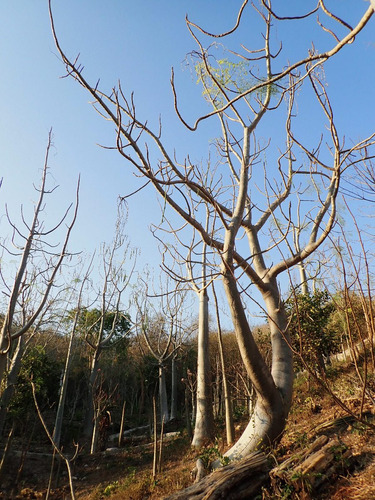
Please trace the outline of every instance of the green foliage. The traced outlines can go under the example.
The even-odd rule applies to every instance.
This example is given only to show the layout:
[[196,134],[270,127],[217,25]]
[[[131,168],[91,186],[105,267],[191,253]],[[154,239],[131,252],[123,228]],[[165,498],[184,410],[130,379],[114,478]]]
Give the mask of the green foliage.
[[334,301],[336,306],[336,310],[331,316],[329,324],[329,328],[336,331],[344,340],[350,337],[355,342],[359,341],[362,337],[371,336],[371,321],[369,321],[370,316],[375,316],[375,308],[372,302],[372,298],[363,295],[354,291],[338,292],[334,297]]
[[209,469],[212,462],[218,459],[223,466],[229,465],[230,461],[229,457],[226,457],[222,455],[217,444],[214,445],[216,446],[208,447],[204,448],[202,452],[200,453],[199,457],[202,461],[206,469]]
[[[130,317],[128,313],[120,313],[116,315],[115,311],[109,311],[105,313],[103,320],[102,319],[102,310],[95,308],[90,309],[86,308],[82,308],[79,314],[78,323],[78,331],[80,335],[95,343],[102,328],[103,340],[111,336],[111,338],[108,345],[113,345],[123,340],[127,333],[129,333],[131,326]],[[66,322],[70,327],[74,320],[77,310],[73,308],[68,314]]]
[[119,489],[119,482],[117,481],[115,481],[111,483],[104,488],[103,493],[104,496],[110,496]]
[[[241,60],[238,62],[233,62],[226,58],[215,60],[215,65],[207,64],[203,61],[198,62],[195,66],[195,70],[197,75],[197,83],[202,84],[203,88],[202,94],[206,100],[216,108],[222,107],[225,100],[223,91],[232,98],[249,90],[255,85],[267,79],[253,77],[250,73],[250,66],[249,61]],[[267,91],[268,86],[264,86],[255,93],[258,99],[264,98]],[[277,94],[277,86],[270,86],[271,94]]]
[[243,419],[247,414],[248,413],[248,409],[247,406],[243,405],[239,406],[240,405],[236,405],[233,409],[233,417],[234,421],[239,421]]
[[23,418],[25,414],[34,408],[34,404],[31,387],[31,381],[34,383],[36,395],[39,403],[42,406],[57,399],[61,366],[55,361],[49,357],[44,347],[40,345],[35,345],[24,356],[17,382],[16,390],[10,405],[10,411],[13,416]]
[[[298,293],[293,295],[285,304],[289,322],[289,331],[293,347],[298,352],[305,362],[311,365],[316,369],[321,371],[325,370],[324,359],[339,350],[339,339],[335,331],[327,327],[331,315],[334,310],[334,305],[326,291],[317,291],[313,294],[307,293],[308,294]],[[301,358],[296,359],[297,368],[304,367]]]

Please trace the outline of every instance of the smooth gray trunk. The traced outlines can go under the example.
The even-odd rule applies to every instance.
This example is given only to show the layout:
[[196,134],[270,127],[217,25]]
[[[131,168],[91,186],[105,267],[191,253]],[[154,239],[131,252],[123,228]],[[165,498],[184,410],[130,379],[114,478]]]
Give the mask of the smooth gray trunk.
[[191,445],[198,448],[202,446],[207,440],[211,440],[213,436],[213,414],[211,390],[209,379],[210,371],[209,348],[209,332],[208,309],[208,297],[206,289],[204,287],[199,293],[200,302],[199,303],[199,316],[198,347],[197,376],[196,416],[193,440]]
[[271,335],[272,351],[272,368],[270,372],[260,353],[250,330],[235,279],[231,273],[227,272],[223,277],[223,282],[229,305],[240,351],[245,367],[257,394],[257,400],[249,422],[245,430],[237,442],[226,452],[225,456],[237,460],[242,458],[259,447],[268,446],[280,438],[285,427],[286,420],[291,404],[293,380],[293,368],[291,351],[283,335],[286,329],[286,317],[277,286],[276,280],[268,285],[268,292],[262,293],[267,309]]

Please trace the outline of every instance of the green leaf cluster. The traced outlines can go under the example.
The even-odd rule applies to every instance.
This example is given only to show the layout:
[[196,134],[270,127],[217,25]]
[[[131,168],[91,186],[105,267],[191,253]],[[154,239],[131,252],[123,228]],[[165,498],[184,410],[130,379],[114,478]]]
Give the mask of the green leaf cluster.
[[[264,77],[256,78],[251,76],[249,60],[242,60],[234,62],[226,58],[215,60],[215,65],[207,64],[203,61],[201,61],[195,65],[195,69],[197,76],[197,84],[202,84],[203,88],[202,94],[204,98],[216,108],[221,107],[225,102],[223,91],[232,98],[249,90],[256,84],[267,81]],[[256,95],[258,99],[263,99],[267,91],[267,85],[257,90]],[[270,85],[271,94],[276,94],[278,91],[275,85]]]
[[[305,361],[319,371],[325,370],[325,359],[328,359],[330,355],[338,351],[340,346],[337,332],[328,327],[330,318],[335,308],[333,303],[329,295],[326,291],[316,291],[313,293],[298,293],[294,294],[287,300],[285,305],[289,323],[289,331],[293,347]],[[296,362],[297,368],[302,368],[303,366],[301,359],[297,357]]]
[[26,413],[34,409],[34,403],[31,386],[31,382],[34,383],[36,396],[41,407],[49,402],[57,399],[61,369],[61,365],[50,357],[46,351],[45,347],[40,345],[34,345],[24,356],[17,382],[16,390],[11,402],[9,410],[13,417],[17,417],[24,418]]

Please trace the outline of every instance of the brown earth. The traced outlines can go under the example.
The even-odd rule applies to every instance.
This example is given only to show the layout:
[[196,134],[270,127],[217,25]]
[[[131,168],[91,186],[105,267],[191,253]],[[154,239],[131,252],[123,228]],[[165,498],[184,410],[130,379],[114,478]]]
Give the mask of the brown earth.
[[[309,384],[303,378],[296,381],[296,396],[285,433],[280,443],[269,455],[270,461],[276,466],[297,452],[306,448],[320,435],[336,436],[351,450],[352,456],[343,469],[311,497],[315,500],[370,500],[375,499],[375,429],[350,417],[319,387]],[[153,444],[126,444],[124,448],[111,450],[93,455],[79,455],[72,465],[73,481],[76,498],[80,500],[119,499],[139,500],[160,499],[191,484],[192,480],[191,473],[199,453],[191,450],[187,436],[182,434],[174,437],[163,445],[161,471],[154,480],[152,475],[153,453]],[[51,467],[51,454],[44,454],[41,449],[25,456],[22,473],[18,474],[22,458],[13,454],[4,475],[0,498],[13,499],[45,498]],[[375,407],[371,399],[363,398],[350,372],[335,379],[335,392],[356,415],[362,414],[370,424],[375,424]],[[61,461],[58,474],[56,465],[49,495],[51,499],[71,499],[65,464]],[[266,485],[257,498],[262,500],[306,498],[294,492],[285,484],[277,493],[270,485]],[[213,457],[217,448],[225,452],[225,448],[219,440],[216,447],[204,451],[204,457]],[[237,423],[238,434],[245,423]]]

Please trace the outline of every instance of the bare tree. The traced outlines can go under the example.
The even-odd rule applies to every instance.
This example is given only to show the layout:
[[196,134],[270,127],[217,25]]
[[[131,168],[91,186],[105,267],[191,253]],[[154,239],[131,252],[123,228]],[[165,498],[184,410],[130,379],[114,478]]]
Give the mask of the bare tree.
[[[107,94],[87,82],[77,59],[72,62],[64,53],[58,40],[51,14],[52,29],[57,48],[69,74],[85,88],[95,101],[95,107],[117,127],[116,144],[119,152],[128,163],[153,186],[167,204],[200,235],[201,240],[217,254],[217,269],[220,273],[243,362],[257,396],[255,408],[248,425],[241,437],[226,454],[231,459],[241,458],[259,446],[271,444],[282,435],[292,399],[293,366],[285,313],[278,280],[281,274],[304,261],[325,241],[336,220],[336,200],[343,170],[364,160],[367,151],[374,143],[374,134],[348,149],[337,130],[324,79],[323,64],[344,48],[364,28],[375,11],[370,6],[354,28],[328,10],[322,0],[312,12],[302,16],[280,16],[274,11],[270,0],[262,0],[252,5],[263,26],[260,41],[264,46],[251,51],[243,43],[240,49],[223,52],[221,45],[210,43],[206,49],[198,37],[211,40],[224,40],[240,26],[249,2],[245,0],[240,8],[234,28],[220,34],[211,33],[187,19],[187,27],[198,48],[191,56],[206,99],[211,107],[210,111],[198,117],[193,124],[187,123],[179,107],[173,71],[171,81],[177,115],[189,130],[196,131],[202,122],[217,119],[216,165],[210,167],[210,174],[217,182],[201,183],[205,178],[204,167],[191,161],[192,155],[181,161],[167,151],[161,137],[161,130],[155,131],[137,117],[133,96],[128,98],[120,85]],[[325,51],[317,52],[312,44],[305,57],[293,62],[276,43],[274,31],[278,25],[288,21],[290,31],[293,24],[311,18],[317,11],[321,28],[332,35],[333,45]],[[270,370],[263,358],[250,328],[246,311],[248,300],[261,300],[269,322],[272,347],[272,366]],[[293,123],[301,119],[295,106],[296,95],[307,91],[321,114],[322,127],[318,137],[299,137]],[[285,117],[285,141],[276,147],[269,141],[260,142],[254,133],[263,134],[270,123]],[[300,231],[300,250],[294,249],[293,238],[297,226]],[[205,218],[207,204],[211,209],[210,225],[207,229]],[[297,204],[304,218],[296,221]],[[347,31],[345,35],[337,36],[335,27]],[[160,161],[152,160],[158,153]]]
[[[176,286],[173,290],[167,289],[156,295],[151,295],[148,290],[148,284],[144,283],[144,289],[135,291],[134,298],[137,308],[137,318],[136,325],[139,333],[140,339],[143,338],[148,350],[156,361],[158,368],[158,379],[159,393],[160,419],[166,423],[170,420],[166,383],[166,371],[167,363],[172,359],[172,368],[175,363],[175,359],[178,352],[182,345],[185,334],[182,321],[184,310],[184,300],[187,294]],[[173,384],[177,384],[176,374],[172,371],[172,398],[176,395],[176,388]],[[158,298],[156,305],[152,303],[152,298]],[[174,407],[174,419],[176,410]]]
[[[113,242],[109,245],[103,244],[101,250],[102,277],[97,289],[93,288],[94,297],[88,297],[93,307],[89,306],[84,307],[79,303],[81,324],[86,341],[91,350],[90,374],[89,379],[89,394],[84,431],[84,437],[91,440],[91,453],[95,453],[98,438],[100,413],[103,409],[96,405],[95,393],[97,388],[100,392],[99,360],[104,349],[111,348],[130,331],[130,315],[124,311],[123,302],[123,296],[131,280],[136,262],[136,252],[131,249],[124,230],[126,220],[120,203],[118,210],[118,214]],[[73,322],[77,321],[75,313]]]
[[[60,443],[62,428],[66,397],[67,395],[68,383],[74,352],[74,343],[82,310],[81,309],[83,290],[90,275],[90,271],[92,259],[87,270],[84,274],[82,279],[77,277],[76,279],[80,284],[77,300],[77,306],[74,312],[74,316],[71,323],[69,342],[66,357],[64,370],[63,372],[58,404],[56,413],[55,424],[53,434],[53,440],[57,447],[59,447]],[[64,315],[66,316],[73,300],[73,296],[77,291],[73,289],[67,302]]]
[[[11,284],[5,277],[3,269],[1,274],[5,295],[7,299],[6,311],[0,333],[0,381],[4,380],[7,370],[7,365],[14,343],[18,342],[15,354],[19,353],[23,345],[22,336],[31,329],[39,317],[48,306],[49,297],[53,288],[57,283],[58,274],[63,263],[70,254],[67,249],[69,240],[77,215],[79,182],[77,187],[76,200],[71,221],[67,222],[67,218],[72,205],[69,206],[62,218],[54,227],[46,228],[43,216],[47,195],[53,193],[55,188],[49,189],[47,185],[48,181],[48,163],[49,155],[52,144],[52,130],[49,135],[40,187],[36,189],[39,194],[34,209],[34,213],[31,223],[28,223],[22,211],[23,228],[13,223],[7,211],[7,218],[13,230],[12,243],[15,250],[3,246],[3,250],[19,257],[19,265]],[[49,240],[50,236],[55,234],[66,223],[66,230],[64,240],[59,249]],[[34,290],[31,302],[25,298],[30,299],[30,288]]]

